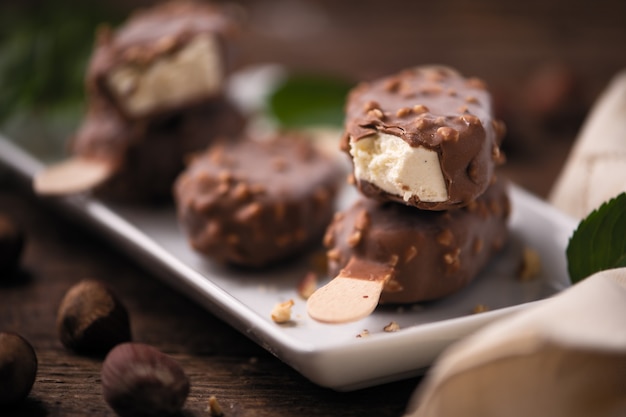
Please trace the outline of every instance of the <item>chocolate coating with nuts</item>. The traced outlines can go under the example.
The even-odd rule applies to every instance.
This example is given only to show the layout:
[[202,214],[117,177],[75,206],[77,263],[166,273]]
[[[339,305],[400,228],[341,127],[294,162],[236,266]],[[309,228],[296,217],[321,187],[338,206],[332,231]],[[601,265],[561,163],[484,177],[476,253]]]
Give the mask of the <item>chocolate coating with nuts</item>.
[[427,210],[443,210],[465,206],[482,194],[492,181],[495,167],[505,161],[499,147],[504,134],[504,124],[493,117],[490,95],[481,79],[466,78],[450,68],[435,66],[410,69],[388,77],[360,84],[351,91],[347,100],[345,129],[340,148],[348,154],[355,142],[377,134],[396,135],[413,148],[421,147],[437,152],[448,197],[443,201],[422,201],[415,195],[409,198],[386,191],[370,181],[355,178],[358,188],[364,195],[383,201],[395,201]]
[[187,108],[183,111],[151,121],[126,121],[106,100],[92,99],[89,110],[80,127],[70,142],[70,150],[74,156],[109,161],[115,168],[114,174],[103,184],[95,190],[98,195],[107,199],[140,201],[151,200],[171,200],[173,182],[184,168],[184,159],[190,153],[203,149],[218,137],[222,138],[237,136],[242,130],[244,118],[234,106],[224,99],[216,100]]
[[[224,8],[214,5],[191,1],[169,1],[134,13],[125,23],[115,30],[105,26],[99,31],[87,73],[87,90],[93,95],[107,100],[128,119],[148,118],[213,98],[222,92],[221,84],[226,71],[226,47],[229,39],[238,32],[238,19]],[[159,85],[170,88],[170,81],[174,89],[171,93],[148,91],[150,98],[140,98],[139,108],[130,99],[145,85],[151,85],[150,91]],[[168,59],[174,59],[173,71],[162,79],[162,83],[153,83],[158,71],[165,69]],[[206,79],[189,80],[196,76],[208,76],[209,71],[214,74],[216,85],[202,88],[201,84]],[[201,42],[188,53],[179,54],[196,41]],[[161,69],[146,73],[152,67]],[[202,47],[202,42],[209,42],[208,46]]]
[[381,263],[392,268],[391,277],[383,289],[379,303],[409,303],[435,299],[454,293],[471,282],[496,251],[504,245],[508,235],[507,220],[509,216],[510,206],[505,184],[497,181],[478,199],[461,209],[442,211],[426,211],[395,203],[381,203],[371,199],[361,198],[348,209],[337,213],[324,238],[324,243],[328,251],[329,273],[337,275],[352,257]]
[[287,134],[264,142],[248,139],[215,145],[193,159],[187,169],[176,182],[175,191],[179,217],[187,232],[192,248],[220,262],[257,267],[268,265],[298,253],[320,239],[333,214],[335,197],[343,177],[337,163],[331,158],[317,150],[307,138]]

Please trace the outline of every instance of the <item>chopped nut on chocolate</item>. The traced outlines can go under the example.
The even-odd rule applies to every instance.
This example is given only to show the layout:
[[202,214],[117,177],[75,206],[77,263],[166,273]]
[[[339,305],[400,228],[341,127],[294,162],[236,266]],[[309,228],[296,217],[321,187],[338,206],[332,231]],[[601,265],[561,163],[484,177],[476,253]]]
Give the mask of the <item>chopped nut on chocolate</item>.
[[274,322],[279,323],[285,323],[291,321],[291,314],[293,305],[295,304],[293,300],[290,300],[276,304],[273,309],[271,313],[271,317]]

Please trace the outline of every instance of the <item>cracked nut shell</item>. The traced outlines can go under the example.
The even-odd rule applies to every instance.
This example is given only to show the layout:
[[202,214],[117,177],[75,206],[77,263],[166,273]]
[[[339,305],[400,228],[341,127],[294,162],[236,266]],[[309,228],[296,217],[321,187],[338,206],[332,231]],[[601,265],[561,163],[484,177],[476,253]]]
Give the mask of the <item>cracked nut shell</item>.
[[38,361],[34,350],[28,341],[18,334],[10,332],[0,332],[0,405],[8,405],[16,403],[28,396],[35,380],[38,366]]
[[120,416],[156,416],[173,414],[181,410],[189,393],[190,385],[188,378],[181,366],[173,358],[146,344],[130,342],[117,345],[106,357],[103,364],[101,377],[104,398],[108,405]]
[[103,283],[94,280],[84,280],[72,287],[66,294],[60,305],[57,316],[57,327],[59,338],[65,347],[78,353],[93,354],[105,354],[118,344],[131,340],[131,334],[129,318],[127,311],[115,294]]

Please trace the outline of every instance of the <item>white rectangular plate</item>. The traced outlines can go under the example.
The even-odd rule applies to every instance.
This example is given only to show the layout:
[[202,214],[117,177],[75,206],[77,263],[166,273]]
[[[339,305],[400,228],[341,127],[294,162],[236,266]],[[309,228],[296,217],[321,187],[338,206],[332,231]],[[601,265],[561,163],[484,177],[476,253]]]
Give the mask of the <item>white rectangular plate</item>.
[[[401,307],[380,307],[370,316],[356,323],[337,325],[321,324],[310,319],[305,312],[305,301],[298,297],[296,287],[307,271],[308,265],[304,260],[263,272],[246,272],[217,265],[203,258],[191,250],[177,223],[173,207],[133,207],[107,204],[85,195],[47,199],[51,203],[83,220],[120,245],[136,259],[168,283],[189,296],[251,338],[316,384],[342,391],[356,389],[417,375],[430,365],[447,346],[484,325],[548,297],[569,286],[564,248],[577,223],[517,186],[511,184],[512,215],[510,221],[511,239],[502,252],[494,258],[470,286],[457,294],[440,301]],[[0,163],[24,178],[29,185],[31,176],[42,167],[41,162],[18,146],[0,137]],[[542,264],[541,274],[533,280],[522,281],[517,278],[524,246],[540,253]],[[291,322],[280,325],[271,321],[270,314],[276,304],[291,299],[295,301]],[[401,330],[388,333],[382,329],[394,320]],[[351,190],[346,190],[339,205],[346,205],[353,196]],[[488,307],[488,311],[478,314],[471,313],[478,304]],[[370,333],[367,337],[358,337],[365,329]]]

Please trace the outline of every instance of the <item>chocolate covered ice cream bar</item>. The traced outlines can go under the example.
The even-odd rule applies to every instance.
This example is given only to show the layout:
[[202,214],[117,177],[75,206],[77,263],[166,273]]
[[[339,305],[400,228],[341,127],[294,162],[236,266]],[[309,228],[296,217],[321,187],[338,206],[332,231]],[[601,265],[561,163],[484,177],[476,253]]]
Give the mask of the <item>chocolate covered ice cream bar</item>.
[[110,199],[141,201],[171,200],[173,182],[184,168],[184,160],[190,154],[203,149],[215,140],[238,137],[244,125],[244,118],[236,108],[225,99],[221,98],[192,107],[183,112],[163,117],[157,120],[130,122],[125,119],[105,101],[94,99],[80,127],[70,142],[69,147],[74,160],[81,160],[93,164],[104,163],[108,168],[107,177],[93,189],[97,195]]
[[310,315],[317,320],[330,323],[352,321],[365,317],[380,303],[411,303],[437,299],[458,291],[470,283],[493,256],[507,241],[510,206],[506,185],[499,180],[477,199],[461,209],[442,211],[427,211],[392,202],[383,203],[362,197],[346,210],[337,213],[324,238],[328,259],[329,273],[336,278],[313,294],[308,301]]
[[263,267],[298,254],[316,242],[320,242],[325,229],[333,216],[335,196],[344,178],[337,160],[318,151],[307,138],[286,134],[267,140],[242,139],[236,142],[213,145],[205,152],[196,156],[176,182],[175,193],[179,217],[188,235],[191,247],[215,261],[251,267]]
[[105,27],[100,30],[87,73],[87,89],[91,95],[109,100],[128,119],[148,118],[174,109],[178,111],[185,107],[217,96],[222,92],[223,82],[227,68],[226,61],[226,47],[229,37],[237,30],[236,20],[218,6],[198,2],[172,1],[136,12],[120,27],[115,30]]
[[483,81],[475,78],[466,78],[453,69],[440,66],[425,66],[406,70],[388,77],[360,84],[350,92],[346,107],[345,130],[340,147],[351,156],[354,168],[354,179],[359,189],[364,195],[383,201],[394,201],[426,210],[443,210],[465,206],[482,194],[491,182],[495,167],[504,161],[499,147],[504,134],[504,125],[493,117],[490,95]]

